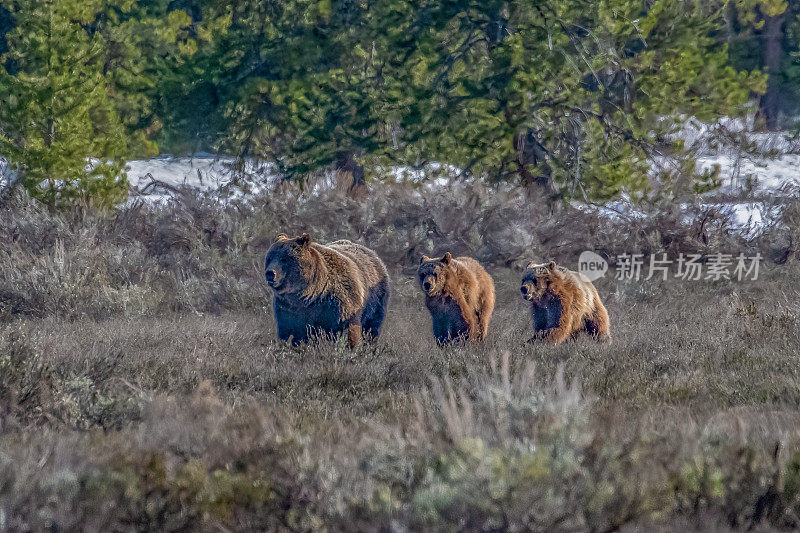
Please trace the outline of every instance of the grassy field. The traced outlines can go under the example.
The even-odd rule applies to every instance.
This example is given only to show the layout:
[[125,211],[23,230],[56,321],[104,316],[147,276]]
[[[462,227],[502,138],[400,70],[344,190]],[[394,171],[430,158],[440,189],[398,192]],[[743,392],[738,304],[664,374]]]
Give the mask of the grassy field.
[[[174,211],[75,220],[49,215],[28,205],[9,207],[0,236],[4,247],[0,259],[0,528],[12,530],[77,529],[95,530],[469,530],[550,531],[792,529],[800,527],[800,337],[796,260],[767,267],[758,281],[600,281],[596,284],[611,314],[613,341],[602,345],[584,337],[557,347],[525,343],[532,333],[528,311],[518,292],[519,269],[490,266],[498,292],[496,311],[485,344],[439,349],[434,344],[429,317],[408,263],[390,263],[393,293],[384,332],[376,343],[350,352],[342,341],[293,349],[277,341],[268,292],[260,279],[260,257],[277,227],[251,217],[226,227],[227,242],[218,243],[213,232]],[[169,220],[183,221],[182,239],[175,238]]]

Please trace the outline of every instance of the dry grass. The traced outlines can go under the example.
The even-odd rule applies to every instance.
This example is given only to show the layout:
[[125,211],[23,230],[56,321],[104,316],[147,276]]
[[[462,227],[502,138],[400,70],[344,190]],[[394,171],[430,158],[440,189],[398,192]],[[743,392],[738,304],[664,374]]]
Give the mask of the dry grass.
[[[559,530],[790,529],[800,527],[800,334],[796,261],[770,266],[758,282],[623,282],[605,278],[597,284],[612,317],[613,343],[599,344],[585,338],[557,347],[523,342],[530,336],[529,315],[518,293],[518,271],[509,268],[530,254],[569,262],[576,250],[609,246],[618,228],[610,225],[582,238],[566,224],[588,223],[574,212],[563,220],[528,213],[512,200],[481,202],[474,218],[499,221],[480,239],[471,240],[467,222],[451,214],[448,231],[409,196],[394,199],[396,212],[377,199],[343,217],[346,222],[334,233],[324,223],[348,201],[338,198],[249,208],[220,206],[190,197],[158,211],[136,206],[105,218],[52,216],[21,199],[7,205],[0,228],[0,413],[0,525],[3,529],[176,530]],[[384,333],[376,344],[350,352],[343,343],[322,343],[295,350],[277,341],[266,290],[260,280],[261,255],[273,234],[309,228],[324,238],[354,236],[375,247],[393,268],[393,295]],[[530,231],[528,248],[495,256],[490,269],[498,289],[497,308],[485,345],[437,349],[420,292],[407,274],[415,252],[462,246],[456,252],[480,255],[481,243],[516,238],[498,222],[510,215],[523,233],[533,226],[559,232],[558,240]],[[770,242],[746,242],[722,231],[701,244],[682,227],[661,226],[657,237],[643,229],[626,244],[667,243],[672,246],[763,248]],[[382,233],[373,224],[402,220],[408,211],[408,224]],[[432,224],[434,235],[411,242],[421,224]],[[446,196],[425,200],[453,207],[457,200]]]

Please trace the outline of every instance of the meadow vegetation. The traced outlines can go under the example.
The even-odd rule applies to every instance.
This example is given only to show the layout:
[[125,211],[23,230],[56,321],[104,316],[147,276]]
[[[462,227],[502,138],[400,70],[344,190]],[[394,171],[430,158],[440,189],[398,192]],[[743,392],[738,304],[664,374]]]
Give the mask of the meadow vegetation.
[[[358,203],[336,193],[306,196],[287,191],[227,204],[184,191],[162,207],[134,203],[110,213],[53,212],[15,192],[4,198],[0,234],[0,528],[12,530],[440,530],[577,531],[708,529],[792,529],[800,527],[800,347],[796,280],[800,272],[794,253],[796,206],[788,205],[757,239],[741,237],[724,214],[699,208],[687,215],[656,207],[646,217],[610,218],[568,208],[556,215],[518,193],[462,184],[434,193],[393,186]],[[294,234],[308,230],[318,241],[350,237],[375,249],[391,269],[393,293],[384,332],[376,343],[350,351],[343,340],[294,349],[278,341],[261,265],[267,246],[279,232]],[[619,253],[761,252],[767,260],[758,281],[620,281],[608,276],[596,283],[611,315],[613,342],[603,345],[584,337],[557,347],[525,343],[532,333],[528,311],[517,290],[522,266],[529,260],[553,259],[572,267],[584,248],[609,257]],[[436,348],[421,293],[411,275],[420,254],[449,250],[481,259],[496,281],[497,307],[485,344]]]

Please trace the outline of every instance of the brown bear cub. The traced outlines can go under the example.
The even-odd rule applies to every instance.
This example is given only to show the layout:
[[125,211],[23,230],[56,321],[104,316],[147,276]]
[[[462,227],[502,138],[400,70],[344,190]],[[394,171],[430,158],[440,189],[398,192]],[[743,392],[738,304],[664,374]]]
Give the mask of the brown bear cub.
[[542,338],[558,344],[581,332],[585,332],[599,340],[610,340],[610,322],[608,314],[593,284],[581,278],[579,274],[551,262],[547,264],[529,264],[523,274],[521,290],[524,299],[531,303],[531,309],[535,334],[531,341]]
[[495,302],[495,294],[493,280],[480,264],[472,258],[466,257],[453,258],[448,251],[441,259],[432,259],[423,255],[418,270],[419,283],[426,296],[426,305],[432,317],[434,337],[439,345],[447,344],[455,340],[485,340]]
[[268,251],[265,264],[265,276],[274,296],[274,311],[279,339],[291,340],[294,346],[315,336],[335,336],[347,332],[350,348],[354,347],[363,337],[375,338],[379,335],[389,296],[389,279],[386,267],[372,250],[347,240],[340,240],[324,245],[313,242],[307,233],[297,238],[280,235]]

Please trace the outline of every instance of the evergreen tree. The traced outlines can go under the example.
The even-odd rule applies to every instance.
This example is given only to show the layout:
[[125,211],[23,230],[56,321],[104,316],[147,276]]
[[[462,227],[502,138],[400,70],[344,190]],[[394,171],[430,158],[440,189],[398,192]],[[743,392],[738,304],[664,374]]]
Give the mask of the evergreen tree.
[[417,165],[432,160],[453,164],[470,174],[497,180],[515,180],[550,198],[608,199],[624,191],[634,194],[648,190],[648,160],[659,147],[670,152],[668,134],[676,130],[681,117],[696,116],[704,119],[743,112],[751,93],[763,90],[763,77],[730,68],[726,45],[715,38],[726,23],[722,12],[699,0],[607,0],[600,2],[569,0],[534,2],[507,0],[402,2],[397,0],[256,2],[243,0],[234,7],[229,34],[218,43],[213,84],[227,114],[227,139],[240,153],[273,159],[288,177],[300,177],[323,166],[376,169],[391,163]]
[[[213,0],[152,0],[148,9],[149,16],[156,17],[159,11],[165,17],[183,21],[188,17],[189,25],[173,26],[174,40],[162,39],[158,46],[148,45],[154,51],[143,54],[150,59],[153,76],[152,89],[147,91],[150,110],[147,129],[161,149],[174,153],[192,153],[203,150],[208,151],[228,150],[229,146],[224,143],[226,122],[223,116],[225,105],[235,84],[228,78],[227,73],[234,75],[233,66],[243,54],[242,41],[249,32],[245,27],[232,28],[232,12],[240,9],[239,2],[230,3]],[[156,10],[151,4],[162,4]]]
[[[681,117],[694,116],[704,119],[743,112],[751,91],[762,89],[763,79],[736,71],[727,64],[727,50],[712,37],[725,20],[701,1],[661,0],[650,2],[615,0],[596,2],[569,0],[536,3],[498,0],[483,2],[430,2],[402,17],[396,31],[395,61],[413,75],[399,77],[397,91],[407,90],[395,115],[401,119],[396,128],[404,132],[408,149],[420,159],[441,159],[474,173],[492,178],[517,180],[550,197],[610,198],[624,191],[634,194],[648,190],[648,157],[668,151],[668,134],[677,130]],[[415,112],[402,112],[410,104]]]
[[[654,183],[671,183],[670,172],[653,181],[650,160],[681,151],[671,135],[689,115],[704,119],[742,113],[754,95],[766,91],[760,105],[770,127],[775,105],[793,86],[796,21],[800,2],[777,0],[655,0],[551,1],[478,0],[233,0],[0,0],[0,51],[0,154],[11,162],[33,194],[53,205],[95,197],[110,205],[125,192],[122,156],[145,156],[162,149],[184,153],[205,149],[273,161],[286,179],[301,179],[320,168],[334,168],[358,186],[387,166],[443,161],[484,179],[517,182],[548,198],[608,199],[624,192],[644,195]],[[701,176],[673,183],[676,193],[707,185]],[[739,45],[748,34],[763,45],[748,56]],[[770,82],[752,70],[767,70]],[[782,35],[778,48],[769,38]]]
[[19,173],[23,184],[33,196],[47,203],[52,208],[78,201],[88,204],[111,206],[123,199],[127,190],[127,181],[123,172],[126,143],[124,129],[109,96],[109,81],[104,69],[104,42],[101,35],[87,30],[103,7],[104,2],[80,0],[5,0],[2,5],[12,13],[16,26],[6,35],[8,47],[4,62],[13,61],[15,72],[0,68],[0,152]]
[[0,4],[0,55],[7,53],[7,46],[5,36],[13,27],[13,20],[10,12]]
[[121,3],[106,3],[91,25],[91,30],[101,33],[104,45],[103,71],[109,82],[113,104],[126,129],[129,155],[133,157],[145,157],[158,153],[158,145],[153,140],[162,126],[156,115],[155,101],[158,93],[158,87],[179,61],[195,52],[196,47],[191,18],[185,11],[171,8],[169,0],[142,0],[134,2],[129,0]]
[[727,6],[727,23],[724,35],[725,41],[730,44],[732,64],[740,68],[763,71],[768,77],[766,90],[759,100],[758,124],[769,130],[776,130],[784,126],[779,120],[781,113],[796,113],[800,104],[800,68],[797,61],[800,45],[800,3],[796,0],[740,0]]
[[379,109],[375,102],[375,72],[369,68],[370,51],[365,42],[368,11],[362,2],[305,0],[281,1],[241,0],[217,9],[205,9],[202,16],[209,21],[224,22],[227,26],[218,30],[214,40],[205,45],[180,69],[172,82],[172,110],[181,110],[180,100],[191,100],[193,108],[174,118],[197,137],[198,144],[232,152],[239,156],[265,159],[276,163],[285,177],[302,181],[309,172],[331,165],[349,175],[357,187],[362,183],[364,174],[358,157],[376,152],[379,145],[374,134]]

